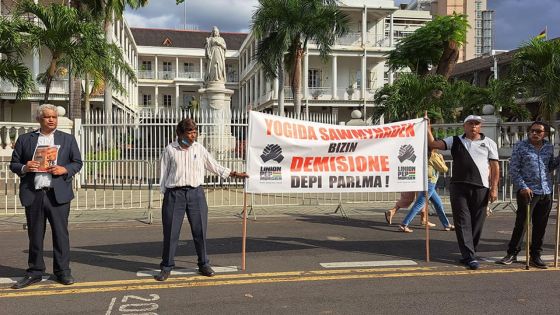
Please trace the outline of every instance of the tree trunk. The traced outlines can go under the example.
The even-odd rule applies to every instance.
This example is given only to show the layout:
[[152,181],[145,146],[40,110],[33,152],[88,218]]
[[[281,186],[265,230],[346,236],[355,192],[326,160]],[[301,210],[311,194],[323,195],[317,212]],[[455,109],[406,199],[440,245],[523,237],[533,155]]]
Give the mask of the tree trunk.
[[291,88],[293,93],[295,118],[300,119],[301,109],[301,65],[303,53],[303,49],[301,47],[301,43],[297,47],[294,58],[294,62],[292,71]]
[[89,85],[89,78],[87,74],[85,75],[84,94],[84,99],[85,117],[86,115],[86,118],[90,111],[90,94],[91,96]]
[[81,84],[81,80],[73,75],[70,79],[71,88],[71,92],[69,102],[69,119],[82,119],[82,110],[81,101],[82,93]]
[[284,58],[283,54],[280,58],[280,61],[278,67],[278,85],[277,89],[278,89],[277,93],[278,97],[278,115],[281,116],[285,116],[284,103]]
[[45,104],[49,102],[50,87],[52,82],[53,77],[49,75],[47,75],[47,79],[45,83],[45,91],[44,95],[43,104]]
[[448,79],[454,68],[454,67],[458,60],[459,54],[459,50],[457,42],[453,41],[448,41],[450,42],[446,42],[442,56],[439,61],[436,73],[443,76]]

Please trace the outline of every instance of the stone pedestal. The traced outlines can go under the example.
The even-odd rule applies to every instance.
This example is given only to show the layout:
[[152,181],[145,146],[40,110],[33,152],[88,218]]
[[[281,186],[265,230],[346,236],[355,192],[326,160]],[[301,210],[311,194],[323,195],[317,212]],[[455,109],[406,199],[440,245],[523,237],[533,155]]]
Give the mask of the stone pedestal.
[[235,91],[225,88],[224,82],[209,82],[206,87],[198,90],[200,97],[200,105],[203,112],[209,118],[203,123],[208,123],[202,130],[203,134],[199,139],[213,156],[217,159],[227,156],[227,152],[235,150],[236,139],[231,134],[231,96]]
[[488,104],[483,106],[483,115],[481,116],[484,120],[481,128],[481,132],[486,136],[493,140],[498,144],[501,142],[499,138],[501,137],[500,126],[500,118],[494,114],[494,106]]

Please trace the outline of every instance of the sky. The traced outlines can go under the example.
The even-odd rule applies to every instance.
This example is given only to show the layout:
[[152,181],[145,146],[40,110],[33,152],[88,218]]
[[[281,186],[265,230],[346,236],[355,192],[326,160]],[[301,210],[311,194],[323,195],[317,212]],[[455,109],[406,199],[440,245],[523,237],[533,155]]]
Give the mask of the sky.
[[[125,16],[129,25],[134,27],[183,29],[185,22],[184,16],[186,4],[188,28],[198,29],[202,31],[209,30],[216,24],[222,32],[249,32],[252,14],[258,4],[258,0],[186,0],[182,5],[176,5],[174,0],[150,0],[147,7],[136,10],[127,9]],[[505,50],[510,50],[518,47],[540,33],[546,27],[548,31],[548,38],[560,37],[560,0],[487,0],[489,10],[494,10],[495,18],[494,24],[495,38],[494,49]],[[394,4],[407,3],[410,0],[396,0]]]

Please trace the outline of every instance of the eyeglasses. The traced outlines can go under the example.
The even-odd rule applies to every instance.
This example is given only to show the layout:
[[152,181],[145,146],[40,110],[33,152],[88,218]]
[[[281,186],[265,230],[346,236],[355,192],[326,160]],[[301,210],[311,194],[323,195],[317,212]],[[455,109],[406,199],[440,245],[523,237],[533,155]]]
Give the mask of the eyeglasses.
[[544,130],[532,129],[531,128],[530,133],[540,134],[544,132]]

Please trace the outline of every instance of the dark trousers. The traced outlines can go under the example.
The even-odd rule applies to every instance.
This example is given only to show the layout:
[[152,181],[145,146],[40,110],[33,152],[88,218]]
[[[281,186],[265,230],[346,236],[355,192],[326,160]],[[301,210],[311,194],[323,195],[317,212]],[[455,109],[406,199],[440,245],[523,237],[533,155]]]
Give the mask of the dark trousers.
[[162,210],[163,236],[164,236],[161,268],[165,270],[171,270],[175,265],[174,260],[184,217],[186,212],[189,223],[194,243],[198,258],[198,266],[200,267],[209,263],[206,251],[206,240],[208,209],[203,189],[200,186],[195,188],[177,188],[167,189],[164,195]]
[[53,245],[53,271],[56,276],[63,276],[70,275],[71,271],[69,266],[70,256],[70,251],[68,227],[68,219],[70,208],[70,203],[58,204],[56,201],[53,190],[48,191],[40,190],[35,192],[35,199],[32,205],[25,208],[27,226],[28,228],[29,248],[28,265],[27,274],[31,276],[42,276],[45,270],[45,265],[43,257],[43,249],[44,237],[46,230],[46,221],[48,220],[51,226]]
[[486,210],[488,203],[488,188],[466,184],[452,183],[450,186],[450,199],[452,210],[454,225],[460,251],[464,261],[474,260],[476,251],[481,235],[486,216]]
[[[552,205],[552,199],[550,194],[544,195],[534,195],[530,202],[530,214],[533,226],[530,248],[530,255],[533,257],[540,257],[542,250],[543,241],[548,220]],[[515,225],[508,248],[508,254],[516,255],[520,252],[525,232],[526,217],[528,201],[526,198],[521,197],[518,190],[517,195],[517,208]]]

